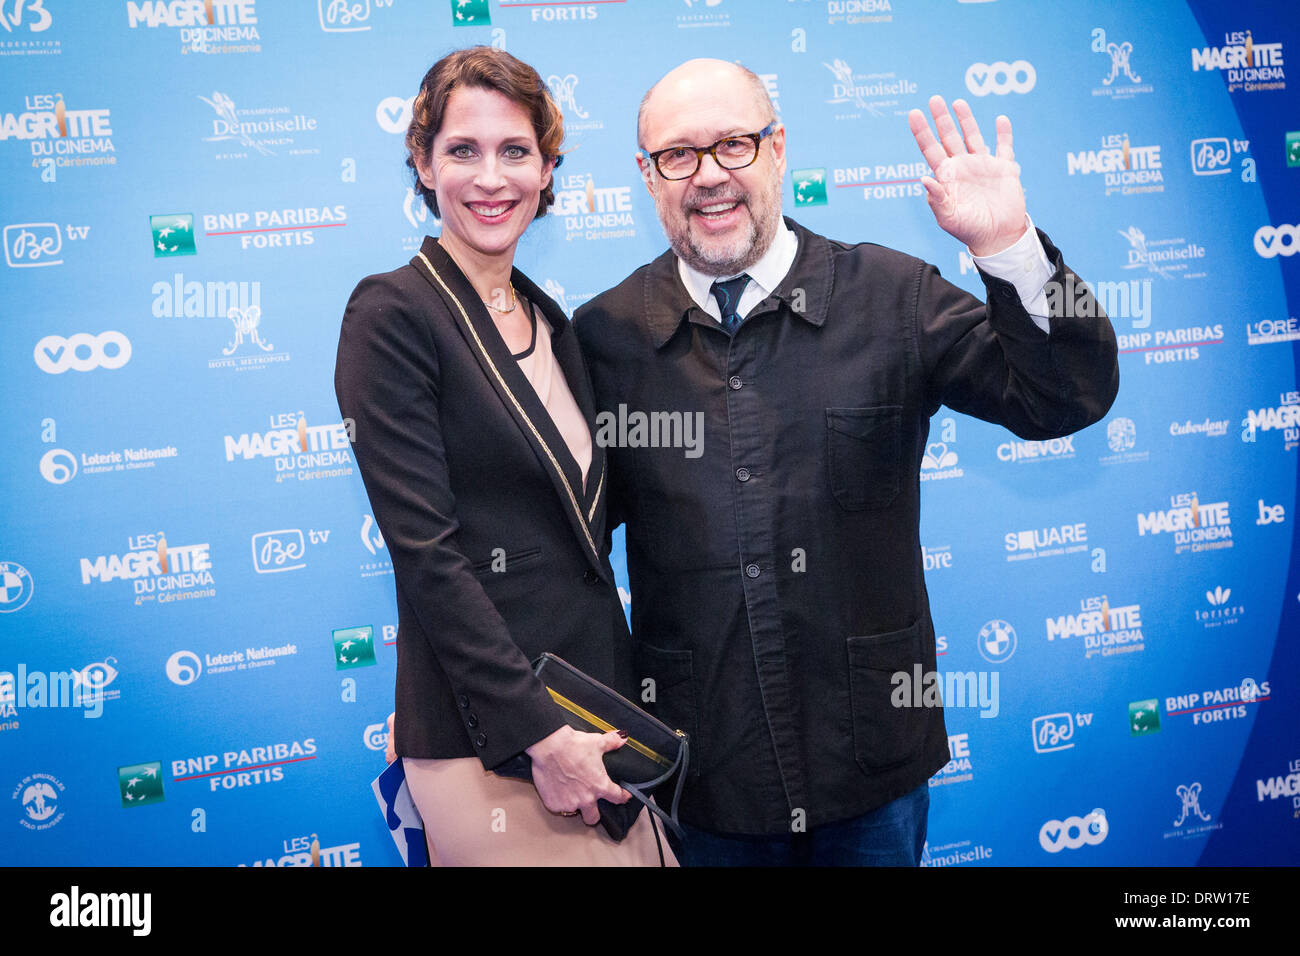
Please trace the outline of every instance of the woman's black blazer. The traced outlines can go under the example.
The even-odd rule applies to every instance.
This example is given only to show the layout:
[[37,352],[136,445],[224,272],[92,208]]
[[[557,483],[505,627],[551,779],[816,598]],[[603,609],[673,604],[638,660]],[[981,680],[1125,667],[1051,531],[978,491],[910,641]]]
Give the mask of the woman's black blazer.
[[[547,650],[627,694],[631,644],[605,547],[606,455],[596,442],[585,486],[568,448],[468,280],[438,243],[430,237],[407,266],[362,280],[348,301],[338,346],[335,386],[339,409],[355,425],[354,450],[371,505],[393,562],[399,618],[395,734],[398,755],[422,758],[478,757],[489,770],[565,724],[561,712],[530,668],[530,660]],[[595,438],[593,393],[577,340],[562,310],[517,269],[511,278],[517,291],[538,305],[550,327],[554,354]]]

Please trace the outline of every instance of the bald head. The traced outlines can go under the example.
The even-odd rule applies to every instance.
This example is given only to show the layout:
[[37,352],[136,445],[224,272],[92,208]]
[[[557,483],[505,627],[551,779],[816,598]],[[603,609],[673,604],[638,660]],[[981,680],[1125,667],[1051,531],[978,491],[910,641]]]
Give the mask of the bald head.
[[646,138],[649,125],[654,125],[661,117],[681,114],[681,110],[700,103],[709,98],[715,98],[748,110],[753,109],[761,118],[760,127],[776,119],[775,111],[763,80],[752,71],[736,63],[714,59],[693,59],[678,66],[662,77],[643,97],[638,114],[637,135],[639,147],[648,149]]

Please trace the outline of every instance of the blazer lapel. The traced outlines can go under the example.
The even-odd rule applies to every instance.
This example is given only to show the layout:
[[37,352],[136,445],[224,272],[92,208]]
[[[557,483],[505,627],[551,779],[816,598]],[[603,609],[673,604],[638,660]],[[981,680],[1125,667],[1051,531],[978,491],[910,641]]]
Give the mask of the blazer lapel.
[[[447,303],[453,320],[508,414],[513,418],[551,481],[563,509],[593,568],[604,574],[591,515],[597,510],[592,495],[584,488],[579,467],[541,401],[506,346],[490,315],[464,274],[445,251],[432,237],[426,237],[423,247],[411,263]],[[571,361],[559,363],[589,426],[593,427],[592,400],[584,369],[574,369]],[[531,299],[542,304],[541,310],[554,329],[556,317],[564,324],[552,334],[559,339],[568,321],[558,309],[516,270],[512,277],[518,290],[522,286]],[[593,428],[593,461],[588,477],[596,476],[596,451]],[[579,391],[586,391],[585,408]],[[562,350],[556,343],[557,360]]]
[[607,458],[604,447],[599,444],[594,395],[589,374],[569,321],[557,304],[527,277],[516,269],[512,277],[515,287],[540,307],[552,329],[552,350],[578,407],[587,425],[592,441],[592,459],[588,469],[585,486],[581,486],[584,517],[596,541],[602,541],[605,511],[598,506],[605,493]]

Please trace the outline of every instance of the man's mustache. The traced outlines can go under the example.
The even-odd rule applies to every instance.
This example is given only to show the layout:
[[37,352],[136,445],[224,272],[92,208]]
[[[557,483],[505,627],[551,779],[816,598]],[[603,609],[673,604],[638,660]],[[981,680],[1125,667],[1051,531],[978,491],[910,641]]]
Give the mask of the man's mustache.
[[748,193],[731,190],[724,187],[715,190],[707,189],[697,189],[686,195],[685,204],[688,211],[695,211],[704,206],[711,205],[721,202],[737,202],[748,205]]

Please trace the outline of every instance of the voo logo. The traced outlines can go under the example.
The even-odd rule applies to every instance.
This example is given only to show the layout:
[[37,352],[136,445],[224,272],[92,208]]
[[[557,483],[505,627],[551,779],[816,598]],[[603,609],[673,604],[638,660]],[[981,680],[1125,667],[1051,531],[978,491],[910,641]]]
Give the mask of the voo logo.
[[1108,824],[1103,810],[1099,808],[1082,818],[1073,815],[1062,821],[1053,819],[1043,823],[1039,833],[1039,842],[1043,849],[1050,853],[1056,853],[1064,849],[1077,849],[1085,845],[1097,845],[1104,841],[1108,833]]
[[1003,95],[1013,92],[1023,94],[1033,89],[1036,83],[1036,71],[1032,64],[1022,59],[1009,64],[1003,61],[987,64],[980,62],[974,63],[966,70],[965,81],[968,91],[977,96],[985,96],[990,94]]
[[36,345],[34,351],[35,362],[42,371],[51,374],[60,374],[70,369],[81,372],[86,372],[97,368],[118,369],[127,363],[132,353],[131,343],[123,333],[110,329],[97,335],[78,333],[66,338],[56,335],[44,336]]
[[1300,227],[1289,223],[1276,226],[1267,225],[1259,228],[1254,235],[1254,248],[1258,255],[1265,258],[1272,258],[1279,255],[1290,256],[1296,254],[1300,237]]

